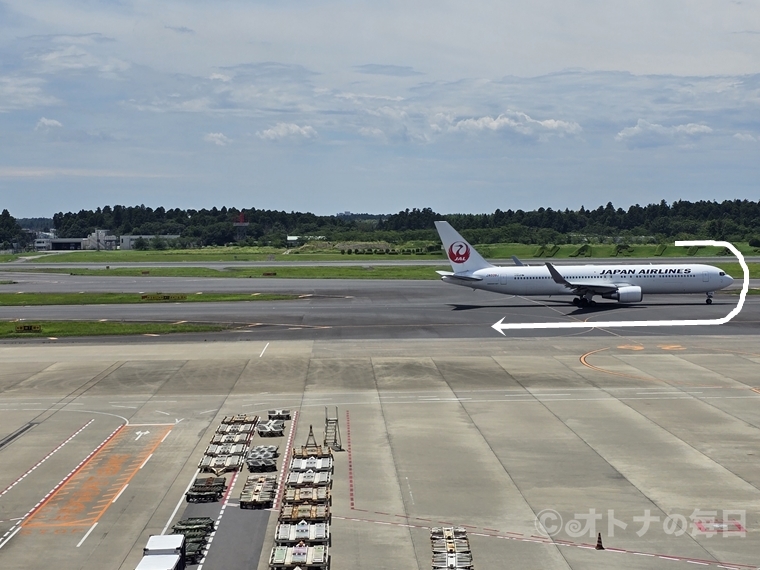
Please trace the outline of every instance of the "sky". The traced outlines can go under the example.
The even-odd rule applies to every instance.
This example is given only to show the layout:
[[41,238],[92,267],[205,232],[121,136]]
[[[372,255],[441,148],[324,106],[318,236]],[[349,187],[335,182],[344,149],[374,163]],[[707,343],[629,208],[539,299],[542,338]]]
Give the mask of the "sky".
[[333,214],[343,212],[393,213],[406,208],[430,207],[441,213],[475,213],[512,209],[596,207],[611,202],[616,206],[678,200],[758,199],[760,195],[760,3],[753,0],[576,0],[487,1],[419,0],[415,2],[340,0],[289,1],[0,0],[0,205],[17,217],[37,217],[113,204],[195,208],[228,206]]

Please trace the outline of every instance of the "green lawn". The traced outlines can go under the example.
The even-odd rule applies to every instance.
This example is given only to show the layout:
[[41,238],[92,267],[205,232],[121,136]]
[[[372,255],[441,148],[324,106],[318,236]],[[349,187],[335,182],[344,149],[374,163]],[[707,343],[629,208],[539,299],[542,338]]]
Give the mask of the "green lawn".
[[[34,321],[12,322],[0,322],[0,338],[44,338],[55,337],[118,335],[136,335],[140,334],[161,335],[175,333],[216,332],[228,329],[228,325],[189,323],[150,323],[71,321]],[[41,332],[25,333],[16,333],[15,328],[17,324],[28,325],[41,325]]]
[[[263,247],[209,247],[198,249],[147,251],[77,251],[42,255],[34,262],[55,263],[65,263],[80,262],[84,263],[199,262],[270,261],[295,260],[312,261],[327,260],[353,261],[358,264],[380,260],[415,259],[439,259],[445,263],[444,253],[437,248],[435,252],[414,254],[342,254],[330,244],[322,243],[318,249],[307,246],[302,250],[294,249],[286,253],[281,248]],[[501,243],[475,246],[488,259],[508,259],[513,255],[524,258],[572,259],[579,245],[562,245],[555,251],[548,245],[543,250],[535,245]],[[633,245],[631,251],[617,254],[615,245],[590,245],[589,255],[579,254],[576,259],[600,258],[689,257],[688,249],[668,244],[663,250],[656,245]],[[696,256],[717,256],[722,248],[706,247],[698,249]],[[745,255],[758,255],[760,251],[744,243],[734,244]],[[430,242],[410,243],[394,246],[397,250],[419,247],[424,249]],[[0,255],[0,262],[15,260],[19,255]],[[41,254],[29,253],[23,256],[32,256]]]
[[191,302],[228,302],[288,300],[297,299],[298,295],[292,295],[261,293],[223,294],[217,293],[187,294],[184,299],[173,298],[165,300],[142,299],[142,294],[132,293],[91,293],[0,293],[0,306],[60,305],[128,304],[137,304]]
[[[710,264],[719,267],[731,276],[736,281],[741,281],[743,278],[743,270],[738,262],[722,262],[718,260],[710,261]],[[748,268],[749,270],[750,278],[756,279],[760,278],[760,263],[747,263]]]
[[[451,270],[449,264],[442,262],[440,267],[430,266],[408,266],[404,265],[386,266],[315,266],[311,267],[293,266],[261,267],[248,268],[232,267],[221,270],[196,267],[122,268],[109,269],[63,268],[28,269],[24,272],[57,273],[86,276],[113,276],[142,277],[146,276],[163,277],[216,277],[239,278],[266,278],[270,277],[287,278],[343,279],[439,279],[435,269]],[[267,273],[276,275],[263,275]]]

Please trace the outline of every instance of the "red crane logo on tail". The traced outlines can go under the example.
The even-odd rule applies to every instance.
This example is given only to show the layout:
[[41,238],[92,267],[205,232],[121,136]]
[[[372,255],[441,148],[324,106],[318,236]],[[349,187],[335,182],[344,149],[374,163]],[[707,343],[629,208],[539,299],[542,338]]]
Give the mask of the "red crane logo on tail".
[[469,259],[470,255],[470,247],[466,243],[459,241],[452,243],[448,249],[448,255],[450,260],[454,263],[465,263]]

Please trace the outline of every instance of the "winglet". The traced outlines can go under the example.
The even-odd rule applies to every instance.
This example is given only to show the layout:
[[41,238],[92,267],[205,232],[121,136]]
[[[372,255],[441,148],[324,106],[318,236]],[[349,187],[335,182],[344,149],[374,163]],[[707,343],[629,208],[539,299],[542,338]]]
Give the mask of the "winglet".
[[546,261],[546,265],[554,281],[559,284],[562,284],[569,287],[571,286],[569,282],[563,277],[560,274],[554,267],[551,263],[547,262]]
[[514,255],[511,257],[515,265],[515,266],[519,266],[521,267],[525,265],[517,256]]

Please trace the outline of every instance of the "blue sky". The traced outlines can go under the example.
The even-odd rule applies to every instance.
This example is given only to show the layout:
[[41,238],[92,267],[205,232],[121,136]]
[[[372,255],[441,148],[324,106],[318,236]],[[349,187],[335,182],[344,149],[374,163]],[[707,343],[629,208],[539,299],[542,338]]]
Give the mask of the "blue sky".
[[0,205],[17,217],[48,216],[58,212],[115,204],[197,208],[221,205],[334,213],[345,211],[381,213],[426,206],[442,212],[484,212],[513,209],[594,207],[612,201],[616,206],[683,199],[759,199],[760,190],[760,3],[724,0],[467,2],[422,0],[418,2],[266,1],[8,1],[0,1]]

